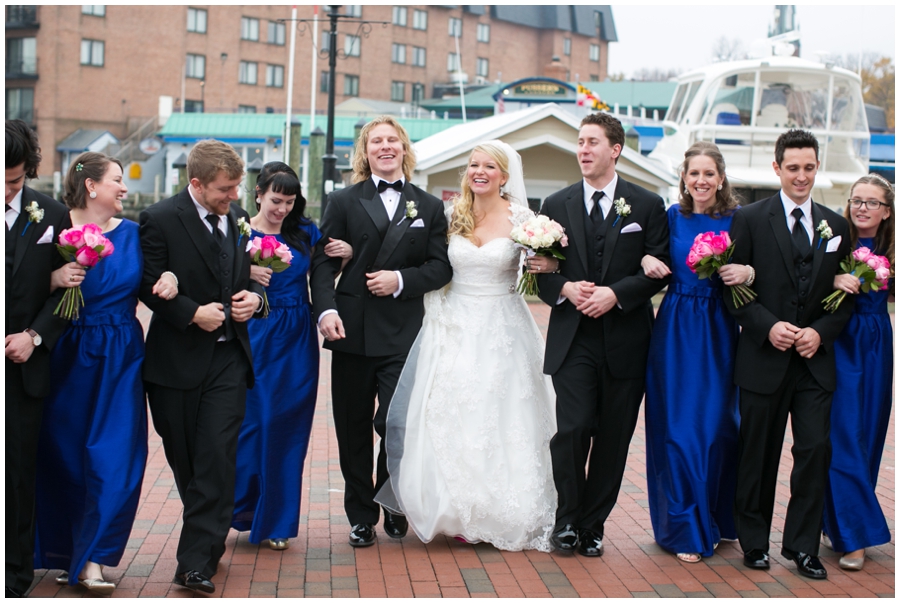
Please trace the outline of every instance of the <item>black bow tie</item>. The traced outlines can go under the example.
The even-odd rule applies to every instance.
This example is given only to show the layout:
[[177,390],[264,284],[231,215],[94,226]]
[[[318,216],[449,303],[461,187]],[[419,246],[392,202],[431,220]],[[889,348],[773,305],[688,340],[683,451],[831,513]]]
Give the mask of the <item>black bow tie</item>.
[[382,180],[378,184],[377,189],[379,194],[385,192],[389,187],[399,192],[402,191],[403,185],[403,180],[398,180],[392,183]]

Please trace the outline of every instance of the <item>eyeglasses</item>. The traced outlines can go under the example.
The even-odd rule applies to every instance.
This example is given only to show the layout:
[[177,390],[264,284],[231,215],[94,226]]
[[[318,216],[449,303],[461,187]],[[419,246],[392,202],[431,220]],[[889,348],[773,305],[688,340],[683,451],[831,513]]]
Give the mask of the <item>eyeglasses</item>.
[[880,206],[884,206],[889,207],[889,204],[873,200],[852,199],[848,199],[848,202],[851,207],[855,209],[858,209],[865,205],[867,209],[874,211],[878,209]]

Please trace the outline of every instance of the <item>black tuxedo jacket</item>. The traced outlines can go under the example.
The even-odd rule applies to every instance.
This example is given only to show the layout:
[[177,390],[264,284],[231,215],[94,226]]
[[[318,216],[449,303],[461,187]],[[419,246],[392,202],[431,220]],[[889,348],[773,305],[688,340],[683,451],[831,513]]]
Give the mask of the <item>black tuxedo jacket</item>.
[[855,300],[850,294],[834,314],[824,311],[822,300],[834,291],[833,279],[840,272],[839,263],[851,253],[849,226],[843,217],[820,204],[812,203],[813,225],[826,220],[836,236],[842,239],[835,251],[827,252],[828,242],[814,234],[812,280],[809,296],[798,317],[798,284],[793,258],[792,241],[780,194],[744,207],[734,215],[729,235],[736,242],[732,262],[753,266],[757,274],[753,287],[759,297],[736,309],[730,295],[724,295],[726,304],[741,326],[735,365],[735,383],[740,387],[761,394],[773,394],[785,376],[793,350],[779,351],[768,340],[769,331],[776,322],[787,321],[799,327],[810,327],[816,330],[822,339],[822,346],[812,358],[806,360],[807,366],[818,383],[827,391],[835,390],[835,367],[833,343],[852,313]]
[[[26,394],[40,399],[50,393],[50,353],[60,335],[64,332],[69,323],[53,314],[66,289],[59,289],[51,295],[50,290],[50,272],[66,264],[56,247],[60,231],[71,227],[68,209],[60,203],[25,186],[21,201],[21,213],[15,225],[13,234],[17,236],[12,276],[9,286],[9,296],[6,300],[6,335],[23,332],[26,328],[31,328],[42,336],[42,344],[35,349],[27,362],[14,365],[21,368]],[[45,212],[41,222],[28,225],[28,215],[24,208],[34,202]],[[49,242],[37,244],[52,227],[52,236]]]
[[[368,356],[382,356],[407,353],[419,331],[424,314],[423,294],[444,287],[450,280],[452,273],[447,254],[447,225],[442,201],[409,183],[405,184],[395,213],[388,225],[385,207],[372,178],[331,194],[320,228],[323,236],[312,257],[311,280],[314,313],[316,320],[327,309],[337,309],[347,336],[339,341],[327,341],[324,345],[327,349]],[[375,296],[367,290],[365,274],[381,270],[400,271],[404,287],[400,296]],[[353,246],[353,257],[344,268],[336,286],[335,278],[341,270],[341,258],[328,258],[323,251],[329,237],[344,240]],[[406,205],[410,200],[416,204],[416,218],[406,217]],[[383,237],[379,226],[387,226]]]
[[[245,250],[249,238],[242,236],[237,244],[233,269],[227,277],[220,270],[215,242],[199,215],[186,187],[181,192],[146,209],[140,216],[140,237],[144,263],[143,275],[139,298],[154,312],[147,335],[143,377],[145,381],[177,389],[191,389],[198,386],[207,373],[219,334],[205,331],[191,323],[198,307],[213,302],[230,303],[230,299],[221,299],[221,279],[231,280],[231,294],[246,290],[262,294],[262,289],[250,279],[250,259]],[[164,271],[172,271],[179,280],[179,294],[173,299],[165,301],[152,293],[153,286]],[[235,332],[252,368],[247,380],[249,388],[253,386],[252,355],[246,323],[234,321]],[[240,235],[236,220],[242,217],[249,222],[249,215],[235,203],[227,216],[229,230],[236,240]]]
[[[644,378],[653,317],[651,298],[668,283],[669,278],[653,279],[645,276],[640,261],[647,253],[670,265],[668,224],[662,199],[657,195],[625,180],[619,176],[614,199],[624,198],[631,207],[631,213],[620,218],[614,227],[610,225],[605,236],[601,285],[610,287],[617,295],[618,305],[602,316],[605,349],[609,367],[615,378]],[[588,248],[584,224],[587,218],[582,180],[552,195],[545,200],[541,212],[562,225],[568,237],[568,246],[562,250],[567,259],[560,262],[559,273],[538,275],[539,297],[552,308],[548,329],[544,373],[552,375],[562,366],[583,316],[568,299],[557,305],[564,284],[571,281],[591,281],[588,271]],[[638,224],[641,230],[622,234],[622,230],[632,224]]]

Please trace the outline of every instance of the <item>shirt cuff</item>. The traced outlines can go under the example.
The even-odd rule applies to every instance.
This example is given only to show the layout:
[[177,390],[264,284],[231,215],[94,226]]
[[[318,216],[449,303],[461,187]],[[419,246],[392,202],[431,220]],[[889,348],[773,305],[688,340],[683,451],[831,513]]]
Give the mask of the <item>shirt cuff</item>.
[[565,296],[561,295],[560,295],[556,303],[556,305],[560,305],[564,301],[566,300]]
[[398,279],[398,287],[397,291],[393,295],[393,297],[396,298],[400,296],[404,287],[403,278],[399,271],[394,271],[394,273]]
[[263,297],[257,293],[253,292],[250,292],[257,296],[259,303],[257,310],[255,310],[254,314],[260,313],[263,309],[264,305],[263,301]]
[[337,310],[335,309],[328,309],[324,311],[323,311],[318,318],[317,322],[317,326],[320,324],[322,319],[326,316],[330,314],[338,314]]

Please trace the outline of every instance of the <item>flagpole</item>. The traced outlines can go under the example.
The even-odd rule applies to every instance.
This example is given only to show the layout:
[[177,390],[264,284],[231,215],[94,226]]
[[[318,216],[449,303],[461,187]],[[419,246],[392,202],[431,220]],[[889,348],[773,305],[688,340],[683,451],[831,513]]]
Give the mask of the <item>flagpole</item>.
[[285,133],[283,139],[283,149],[284,163],[290,165],[291,132],[292,99],[293,95],[294,67],[297,11],[296,5],[292,7],[291,20],[291,31],[289,61],[288,88],[286,114]]

